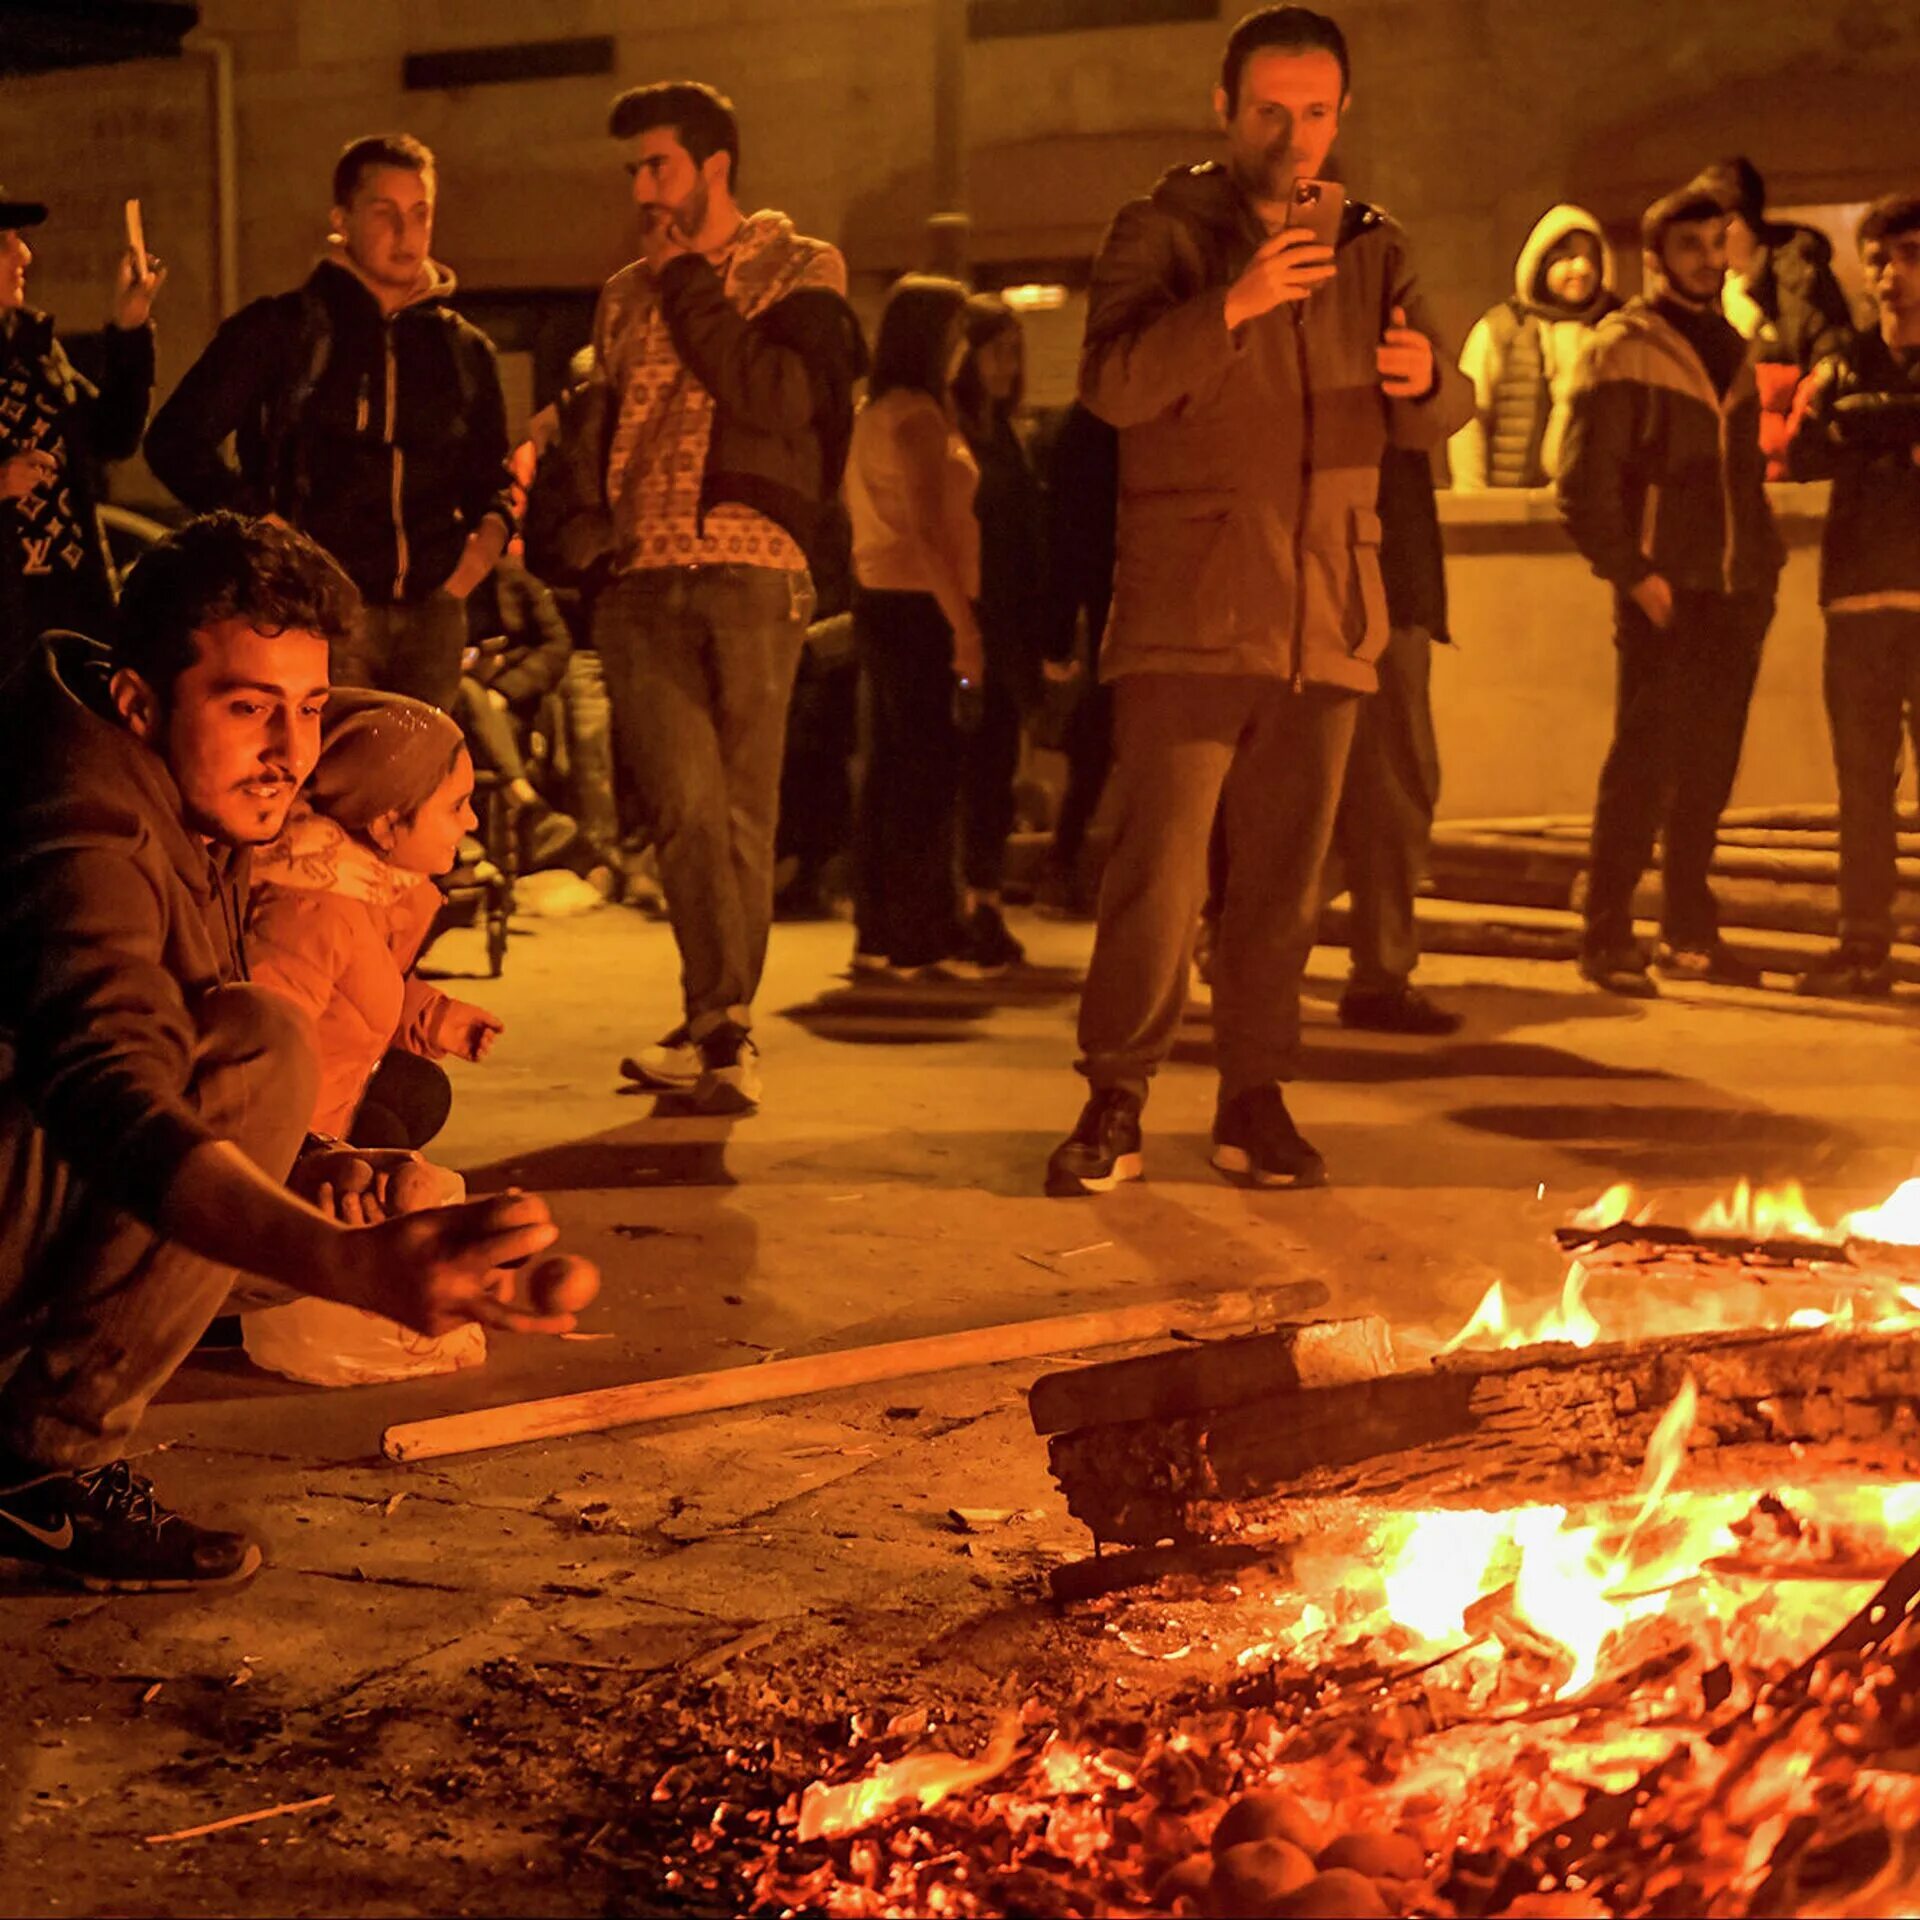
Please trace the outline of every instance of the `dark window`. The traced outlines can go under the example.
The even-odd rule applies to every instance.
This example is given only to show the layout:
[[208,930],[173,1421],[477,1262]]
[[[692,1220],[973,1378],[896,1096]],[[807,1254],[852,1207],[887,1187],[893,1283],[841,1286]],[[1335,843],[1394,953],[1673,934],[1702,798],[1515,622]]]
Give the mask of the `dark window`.
[[614,37],[604,35],[410,54],[403,60],[403,87],[408,90],[449,90],[496,84],[611,74],[616,66]]
[[1211,21],[1219,16],[1219,0],[968,0],[968,35],[976,40],[1178,22]]

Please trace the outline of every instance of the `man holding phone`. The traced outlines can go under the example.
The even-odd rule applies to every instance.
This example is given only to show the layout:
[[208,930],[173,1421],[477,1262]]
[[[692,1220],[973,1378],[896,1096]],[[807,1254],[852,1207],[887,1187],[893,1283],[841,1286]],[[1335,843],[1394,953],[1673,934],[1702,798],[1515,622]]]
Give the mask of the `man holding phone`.
[[1219,810],[1231,855],[1212,971],[1219,1088],[1212,1159],[1227,1176],[1261,1187],[1322,1184],[1325,1164],[1294,1126],[1280,1087],[1298,1064],[1300,980],[1317,918],[1317,896],[1360,696],[1372,692],[1389,622],[1379,562],[1378,469],[1388,444],[1431,449],[1469,417],[1472,390],[1434,339],[1400,228],[1323,176],[1349,95],[1350,59],[1338,24],[1302,6],[1273,6],[1246,16],[1231,33],[1214,102],[1226,141],[1225,160],[1173,172],[1117,216],[1094,267],[1080,377],[1083,403],[1120,432],[1120,498],[1114,599],[1100,670],[1114,688],[1118,816],[1080,1018],[1081,1068],[1092,1090],[1076,1129],[1050,1158],[1046,1189],[1057,1196],[1101,1191],[1141,1174],[1141,1106],[1178,1027],[1206,878],[1209,833]]

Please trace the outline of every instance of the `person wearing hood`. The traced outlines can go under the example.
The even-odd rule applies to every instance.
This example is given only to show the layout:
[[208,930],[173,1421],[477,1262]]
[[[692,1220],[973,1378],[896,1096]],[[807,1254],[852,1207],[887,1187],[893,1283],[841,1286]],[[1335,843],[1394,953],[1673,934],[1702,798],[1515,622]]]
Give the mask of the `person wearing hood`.
[[26,661],[43,630],[69,628],[104,638],[114,609],[113,571],[95,511],[102,462],[129,458],[140,449],[154,376],[153,301],[167,274],[157,258],[126,252],[120,263],[103,343],[102,378],[97,387],[74,369],[56,335],[53,317],[26,306],[26,275],[34,256],[24,234],[44,223],[48,209],[41,203],[10,198],[0,188],[0,682]]
[[[430,255],[437,189],[434,155],[410,135],[380,135],[351,142],[335,165],[329,251],[298,290],[255,301],[227,320],[157,414],[146,439],[146,458],[154,474],[190,509],[272,514],[316,538],[344,568],[363,598],[362,618],[331,664],[334,685],[376,687],[452,707],[466,638],[465,599],[490,571],[514,529],[505,408],[492,344],[449,305],[455,276]],[[222,450],[232,434],[238,462]]]
[[1759,434],[1770,480],[1786,479],[1792,404],[1802,379],[1822,357],[1840,350],[1853,332],[1848,300],[1833,270],[1831,241],[1815,228],[1768,217],[1764,179],[1750,159],[1738,156],[1705,167],[1689,186],[1711,192],[1727,213],[1727,268],[1720,305],[1730,324],[1750,343],[1761,404]]
[[1647,292],[1601,322],[1577,384],[1557,489],[1561,518],[1573,543],[1613,592],[1618,667],[1614,737],[1600,776],[1593,822],[1581,971],[1605,991],[1646,998],[1658,990],[1633,930],[1633,895],[1660,836],[1664,857],[1660,972],[1672,979],[1756,986],[1759,971],[1721,941],[1709,875],[1721,815],[1736,776],[1750,703],[1785,555],[1766,492],[1758,431],[1759,393],[1745,344],[1720,311],[1727,220],[1715,195],[1687,187],[1653,202],[1641,220]]
[[276,839],[319,753],[329,648],[351,627],[352,587],[312,540],[265,522],[222,513],[192,522],[145,553],[130,573],[110,651],[75,635],[55,637],[0,712],[0,1353],[13,1363],[0,1384],[0,1554],[92,1591],[189,1589],[244,1580],[261,1564],[261,1549],[241,1531],[203,1526],[168,1508],[128,1460],[147,1407],[226,1305],[237,1274],[388,1316],[432,1337],[469,1323],[562,1333],[574,1322],[513,1305],[511,1268],[556,1238],[544,1203],[524,1195],[369,1221],[364,1205],[346,1205],[348,1162],[297,1162],[320,1086],[310,1023],[249,976],[243,928],[251,851]]
[[1119,495],[1114,596],[1099,665],[1114,687],[1116,820],[1078,1026],[1089,1096],[1074,1130],[1049,1158],[1045,1188],[1060,1197],[1103,1191],[1142,1174],[1141,1115],[1151,1081],[1177,1036],[1207,884],[1209,834],[1220,815],[1230,856],[1211,979],[1219,1086],[1211,1161],[1228,1179],[1263,1188],[1322,1184],[1324,1161],[1294,1124],[1282,1088],[1300,1067],[1300,985],[1318,921],[1319,889],[1361,698],[1375,691],[1391,624],[1380,560],[1379,467],[1389,444],[1433,450],[1466,420],[1472,389],[1439,347],[1402,229],[1376,207],[1346,201],[1323,235],[1301,221],[1298,188],[1314,213],[1328,200],[1323,176],[1351,90],[1347,42],[1337,22],[1302,6],[1272,6],[1247,15],[1230,33],[1213,102],[1225,142],[1224,160],[1174,171],[1118,213],[1093,266],[1078,391],[1090,410],[1119,431]]
[[655,847],[666,908],[683,967],[680,1023],[621,1063],[627,1078],[715,1113],[753,1113],[762,1089],[751,1028],[773,912],[777,812],[789,701],[816,600],[808,559],[847,461],[855,384],[866,357],[840,252],[770,209],[744,214],[739,203],[739,126],[731,103],[715,89],[689,80],[631,88],[612,102],[607,131],[624,149],[642,254],[604,286],[592,334],[603,401],[586,474],[604,509],[610,577],[594,603],[594,642],[603,662],[619,751]]
[[1580,207],[1564,204],[1553,207],[1537,222],[1516,261],[1514,293],[1484,314],[1469,334],[1459,362],[1475,390],[1475,417],[1449,441],[1451,484],[1458,491],[1550,486],[1558,470],[1568,408],[1580,357],[1598,321],[1621,304],[1614,290],[1614,258],[1597,220]]

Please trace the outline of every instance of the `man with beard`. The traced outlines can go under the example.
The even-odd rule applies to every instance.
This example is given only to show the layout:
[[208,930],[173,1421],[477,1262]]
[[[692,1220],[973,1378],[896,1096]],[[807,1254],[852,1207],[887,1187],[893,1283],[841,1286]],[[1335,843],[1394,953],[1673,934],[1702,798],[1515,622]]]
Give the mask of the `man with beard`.
[[[504,402],[491,342],[449,305],[455,276],[430,254],[438,188],[433,154],[418,140],[397,133],[357,139],[342,152],[333,176],[332,232],[326,255],[299,289],[253,302],[226,321],[154,419],[144,450],[153,473],[194,512],[227,509],[273,515],[319,540],[353,580],[365,604],[354,630],[334,648],[332,682],[412,695],[449,710],[456,696],[467,633],[465,599],[493,568],[513,528]],[[233,435],[238,465],[222,450]]]
[[622,1065],[628,1078],[716,1113],[752,1113],[761,1093],[750,1027],[772,919],[775,828],[788,703],[815,599],[807,557],[846,460],[853,384],[864,358],[857,324],[844,298],[846,267],[835,247],[800,235],[780,212],[742,213],[737,203],[739,135],[731,104],[710,86],[678,81],[632,89],[613,102],[608,130],[626,149],[643,255],[606,283],[593,331],[598,377],[605,384],[604,439],[590,451],[610,525],[613,574],[594,605],[594,641],[604,664],[618,743],[658,853],[661,883],[682,963],[683,1021]]
[[1278,6],[1247,16],[1230,35],[1214,103],[1226,140],[1226,161],[1176,170],[1118,215],[1093,268],[1080,398],[1119,433],[1120,492],[1114,596],[1100,670],[1114,688],[1117,821],[1078,1028],[1091,1095],[1073,1133],[1050,1157],[1046,1189],[1057,1196],[1102,1191],[1141,1174],[1141,1106],[1177,1031],[1207,877],[1208,835],[1219,810],[1229,859],[1211,979],[1219,1087],[1212,1160],[1229,1178],[1265,1187],[1321,1184],[1322,1158],[1295,1128],[1281,1090],[1299,1063],[1299,984],[1317,920],[1319,887],[1360,698],[1374,690],[1390,626],[1380,567],[1379,468],[1389,443],[1431,449],[1467,419],[1472,390],[1435,341],[1400,228],[1376,208],[1349,202],[1328,244],[1293,219],[1293,186],[1322,174],[1349,97],[1349,54],[1337,23],[1304,7]]
[[323,1213],[283,1185],[312,1115],[317,1079],[310,1027],[282,1001],[248,981],[241,942],[248,850],[274,839],[318,754],[329,650],[351,628],[353,588],[309,539],[225,513],[192,523],[141,558],[128,582],[113,650],[63,635],[15,685],[0,738],[0,1360],[14,1363],[0,1388],[0,1554],[92,1590],[148,1591],[231,1584],[258,1568],[261,1550],[242,1533],[204,1527],[165,1507],[124,1458],[150,1403],[226,1303],[236,1272],[396,1318],[421,1333],[441,1334],[467,1321],[530,1331],[566,1331],[571,1316],[540,1318],[513,1307],[505,1268],[555,1238],[544,1203],[520,1194],[379,1221],[362,1201]]
[[1581,972],[1607,992],[1647,998],[1658,991],[1633,931],[1633,896],[1660,832],[1664,849],[1661,974],[1674,979],[1758,985],[1758,970],[1721,942],[1709,876],[1720,817],[1735,780],[1749,706],[1784,555],[1765,490],[1757,385],[1745,342],[1719,311],[1726,266],[1726,215],[1716,195],[1694,186],[1665,196],[1646,210],[1642,223],[1646,293],[1600,323],[1574,395],[1558,489],[1562,517],[1574,543],[1613,590],[1618,664],[1615,736],[1602,770],[1593,823]]

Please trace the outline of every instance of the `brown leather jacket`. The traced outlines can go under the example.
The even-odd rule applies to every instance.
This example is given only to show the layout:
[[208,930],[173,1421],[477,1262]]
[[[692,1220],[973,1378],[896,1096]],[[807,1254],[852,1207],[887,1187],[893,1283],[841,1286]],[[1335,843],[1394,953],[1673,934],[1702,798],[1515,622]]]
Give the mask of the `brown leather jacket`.
[[[1216,163],[1170,172],[1151,195],[1121,209],[1095,262],[1080,374],[1080,398],[1119,432],[1120,490],[1115,595],[1100,666],[1104,679],[1146,671],[1262,674],[1371,692],[1390,623],[1379,565],[1378,471],[1387,445],[1433,449],[1472,415],[1473,391],[1433,329],[1398,226],[1374,207],[1349,204],[1336,247],[1337,277],[1304,302],[1286,305],[1229,332],[1224,315],[1226,292],[1266,236],[1224,167]],[[1375,353],[1396,306],[1435,341],[1436,386],[1420,401],[1389,401],[1379,386]]]

